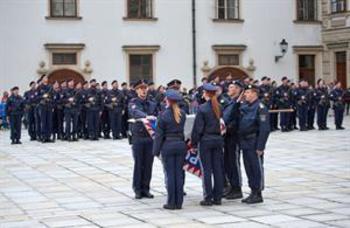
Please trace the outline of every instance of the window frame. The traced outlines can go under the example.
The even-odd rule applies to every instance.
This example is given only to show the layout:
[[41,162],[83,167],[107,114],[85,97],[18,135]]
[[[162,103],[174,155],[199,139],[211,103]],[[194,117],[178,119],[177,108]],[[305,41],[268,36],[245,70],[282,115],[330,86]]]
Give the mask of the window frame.
[[[219,53],[221,52],[217,53],[217,65],[220,66],[240,66],[240,53],[227,53],[223,52]],[[227,56],[231,57],[235,56],[237,59],[237,64],[222,64],[220,60],[221,60],[221,57],[229,57]]]
[[[154,0],[145,0],[150,2],[150,16],[143,17],[139,15],[136,17],[131,17],[129,11],[130,13],[130,5],[132,0],[125,0],[126,2],[126,16],[122,19],[127,20],[146,20],[144,21],[151,20],[156,20],[156,18],[154,16]],[[139,13],[137,14],[140,14],[141,10],[140,10],[142,2],[141,1],[143,0],[136,0],[139,2],[138,9]]]
[[[215,22],[241,22],[245,21],[241,19],[241,4],[240,0],[234,0],[236,5],[234,8],[235,10],[235,14],[236,14],[234,18],[228,18],[228,1],[230,0],[224,0],[224,9],[225,14],[224,18],[219,18],[219,0],[215,0],[215,16],[213,20]],[[237,9],[237,13],[236,11]]]
[[[299,1],[306,1],[304,0],[296,0],[296,21],[303,22],[310,22],[310,23],[314,22],[318,22],[319,20],[319,9],[318,0],[313,0],[314,2],[313,6],[314,8],[314,17],[313,19],[307,18],[309,19],[305,19],[305,13],[303,12],[302,17],[299,17],[299,11],[302,7],[300,5],[301,2]],[[302,10],[305,11],[304,9]]]
[[[330,13],[333,14],[337,14],[344,13],[348,11],[347,6],[348,8],[348,1],[346,0],[330,0]],[[340,11],[336,10],[337,11],[333,11],[333,5],[336,4],[337,4],[338,6],[339,2],[344,2],[344,9]]]
[[[52,65],[56,66],[69,65],[74,65],[74,66],[78,64],[78,53],[75,51],[54,51],[51,53]],[[54,55],[74,55],[74,63],[55,63],[55,60]]]
[[153,64],[154,59],[153,54],[149,53],[139,53],[141,54],[135,53],[131,53],[128,55],[128,59],[129,77],[129,81],[137,81],[133,79],[132,78],[132,64],[131,60],[132,56],[137,56],[139,57],[141,61],[140,60],[140,65],[136,67],[140,67],[142,68],[147,64],[144,64],[143,58],[148,57],[146,58],[150,58],[149,61],[150,61],[149,65],[150,69],[148,69],[149,71],[149,78],[145,78],[144,75],[140,75],[142,78],[136,80],[145,79],[149,81],[153,81],[154,77],[154,73]]
[[65,0],[62,0],[63,6],[63,15],[54,15],[53,12],[53,1],[56,1],[54,0],[49,0],[50,2],[50,17],[54,17],[58,18],[62,17],[63,18],[73,18],[78,17],[78,0],[73,0],[75,4],[73,5],[75,6],[74,9],[74,14],[73,16],[69,16],[65,15]]
[[131,80],[130,73],[130,55],[151,55],[152,57],[152,81],[155,82],[157,78],[156,71],[156,59],[156,53],[161,49],[160,45],[123,45],[122,48],[124,52],[125,64],[125,68],[127,77],[126,79],[130,84]]

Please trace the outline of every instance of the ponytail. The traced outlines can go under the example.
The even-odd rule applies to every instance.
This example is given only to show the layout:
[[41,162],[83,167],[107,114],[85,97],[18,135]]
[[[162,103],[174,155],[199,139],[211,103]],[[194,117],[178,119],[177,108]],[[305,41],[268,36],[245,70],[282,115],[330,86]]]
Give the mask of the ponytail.
[[215,93],[207,92],[209,96],[211,101],[212,109],[217,119],[220,119],[221,117],[221,111],[219,102],[217,101],[217,97]]
[[181,120],[181,111],[177,103],[176,102],[172,102],[171,104],[171,108],[173,112],[174,118],[177,124],[179,124]]

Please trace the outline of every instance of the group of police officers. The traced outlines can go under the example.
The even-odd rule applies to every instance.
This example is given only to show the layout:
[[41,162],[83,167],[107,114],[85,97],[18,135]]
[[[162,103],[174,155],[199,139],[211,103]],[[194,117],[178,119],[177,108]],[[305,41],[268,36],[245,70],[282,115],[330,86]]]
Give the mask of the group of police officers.
[[[315,88],[310,87],[306,81],[302,80],[298,83],[291,83],[286,77],[282,77],[282,84],[276,87],[269,77],[263,77],[259,86],[250,78],[236,82],[229,77],[222,82],[217,78],[210,82],[204,77],[202,85],[186,94],[180,92],[181,81],[176,79],[167,84],[167,90],[154,90],[154,84],[141,80],[133,84],[129,90],[124,82],[120,90],[117,80],[111,83],[112,89],[108,89],[108,85],[105,81],[99,86],[94,78],[90,82],[76,83],[72,80],[50,85],[47,76],[43,76],[36,82],[30,82],[30,89],[20,96],[18,87],[13,87],[6,106],[11,128],[11,136],[12,144],[20,144],[22,116],[26,114],[29,135],[31,140],[36,140],[46,143],[58,139],[76,142],[79,138],[97,140],[101,137],[109,139],[111,130],[113,139],[119,139],[126,137],[129,128],[134,161],[133,186],[136,199],[153,198],[150,188],[154,155],[161,157],[164,168],[168,199],[164,209],[181,209],[183,200],[185,176],[182,168],[187,148],[184,142],[184,126],[186,115],[192,110],[191,101],[198,104],[191,136],[192,148],[198,148],[200,158],[202,163],[204,200],[199,203],[203,206],[220,205],[222,198],[231,199],[243,198],[241,178],[240,157],[242,153],[251,194],[241,202],[250,204],[263,202],[264,177],[263,160],[265,147],[270,131],[278,129],[278,117],[280,113],[280,126],[283,133],[297,128],[296,118],[299,118],[299,127],[301,131],[314,129],[314,121],[316,112],[319,130],[327,130],[327,117],[332,101],[334,112],[336,129],[341,130],[344,110],[343,93],[340,82],[336,83],[335,88],[329,91],[323,80],[319,80]],[[154,139],[150,135],[141,119],[153,120],[157,118],[158,122]],[[226,124],[226,133],[222,135],[221,119]],[[128,119],[134,119],[133,123],[128,124]]]

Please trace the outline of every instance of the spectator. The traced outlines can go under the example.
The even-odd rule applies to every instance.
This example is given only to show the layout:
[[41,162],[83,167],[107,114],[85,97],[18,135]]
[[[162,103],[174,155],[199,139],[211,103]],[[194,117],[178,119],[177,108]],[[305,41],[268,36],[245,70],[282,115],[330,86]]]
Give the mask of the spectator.
[[6,116],[6,103],[8,99],[9,95],[9,94],[6,90],[3,94],[3,95],[0,102],[0,130],[1,128],[8,129],[8,124]]

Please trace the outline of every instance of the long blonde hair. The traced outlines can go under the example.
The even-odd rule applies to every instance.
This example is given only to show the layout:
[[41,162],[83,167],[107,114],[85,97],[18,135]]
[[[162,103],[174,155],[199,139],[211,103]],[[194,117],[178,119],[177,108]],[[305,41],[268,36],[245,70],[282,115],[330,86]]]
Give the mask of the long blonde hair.
[[220,119],[221,117],[221,110],[220,105],[217,99],[217,97],[215,91],[214,92],[208,91],[206,91],[207,94],[210,99],[212,107],[212,109],[217,119]]
[[171,108],[173,112],[174,118],[177,124],[179,124],[180,123],[182,114],[181,115],[181,110],[178,105],[177,102],[171,101],[169,101],[170,105]]

